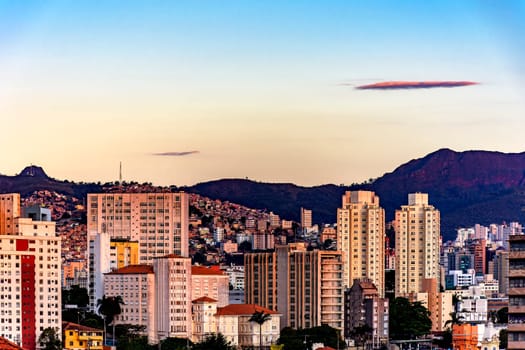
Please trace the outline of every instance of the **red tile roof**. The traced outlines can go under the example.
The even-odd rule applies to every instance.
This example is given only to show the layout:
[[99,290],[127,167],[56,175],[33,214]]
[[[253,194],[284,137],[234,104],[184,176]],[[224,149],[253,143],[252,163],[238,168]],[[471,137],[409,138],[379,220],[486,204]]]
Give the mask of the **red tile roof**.
[[69,330],[87,331],[94,332],[103,332],[103,330],[89,327],[82,325],[77,324],[72,322],[68,322],[64,321],[65,322],[62,322],[62,331]]
[[170,254],[168,255],[156,257],[153,258],[156,259],[162,259],[179,258],[186,258],[190,259],[188,257],[184,257],[176,254]]
[[204,296],[199,298],[198,298],[192,301],[194,303],[209,302],[213,303],[218,301],[214,299],[206,296]]
[[262,312],[273,315],[275,314],[279,314],[278,312],[265,308],[255,304],[231,304],[224,307],[217,309],[216,316],[229,315],[251,315],[257,312]]
[[154,273],[152,265],[140,264],[142,265],[129,265],[119,269],[113,271],[108,273],[105,274],[107,275],[124,274],[150,274]]
[[192,266],[192,275],[224,275],[224,273],[220,268],[218,265],[214,265],[209,267],[203,266]]
[[0,349],[3,350],[24,350],[23,348],[12,342],[2,337],[0,337]]

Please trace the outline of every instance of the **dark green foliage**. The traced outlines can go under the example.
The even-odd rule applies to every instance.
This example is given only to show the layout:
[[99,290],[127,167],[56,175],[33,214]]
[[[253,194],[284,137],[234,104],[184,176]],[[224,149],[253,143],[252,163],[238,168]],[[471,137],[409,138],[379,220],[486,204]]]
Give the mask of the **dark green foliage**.
[[344,343],[340,336],[339,331],[327,325],[323,325],[321,326],[296,330],[289,327],[282,328],[278,342],[278,344],[284,344],[284,350],[300,350],[311,349],[312,343],[322,343],[326,346],[336,349],[342,347]]
[[507,329],[502,329],[499,334],[500,345],[500,349],[507,349],[508,341],[508,333]]
[[438,339],[434,341],[434,344],[443,349],[451,349],[452,347],[452,331],[449,327],[443,332],[440,333],[442,334],[437,334],[438,338]]
[[60,337],[57,330],[53,328],[49,327],[44,329],[40,336],[39,335],[38,344],[40,345],[40,349],[45,350],[58,350],[62,349],[62,345],[60,339]]
[[112,323],[115,316],[121,314],[121,307],[124,303],[121,296],[111,297],[106,297],[104,294],[103,298],[97,301],[97,306],[99,313],[105,317],[106,321],[106,326]]
[[508,307],[505,307],[498,310],[496,315],[497,321],[497,323],[508,323]]
[[193,346],[193,343],[187,339],[183,338],[165,338],[161,343],[160,349],[163,350],[186,350],[188,346]]
[[197,343],[192,346],[192,350],[235,350],[236,348],[220,333],[216,334],[213,334],[207,337],[203,342]]
[[244,241],[240,243],[238,247],[239,251],[244,252],[251,252],[252,250],[252,244],[248,241]]
[[70,290],[62,289],[62,302],[63,306],[66,305],[77,305],[77,307],[83,307],[87,306],[89,302],[89,298],[88,294],[87,289],[81,288],[77,285],[72,285]]
[[396,298],[390,303],[389,318],[390,316],[389,325],[390,335],[391,339],[414,339],[430,333],[432,324],[430,318],[430,313],[421,303],[417,302],[412,303],[407,298]]
[[373,329],[368,325],[366,323],[355,328],[351,331],[351,338],[355,340],[356,341],[356,345],[359,345],[364,346],[367,340],[371,337]]

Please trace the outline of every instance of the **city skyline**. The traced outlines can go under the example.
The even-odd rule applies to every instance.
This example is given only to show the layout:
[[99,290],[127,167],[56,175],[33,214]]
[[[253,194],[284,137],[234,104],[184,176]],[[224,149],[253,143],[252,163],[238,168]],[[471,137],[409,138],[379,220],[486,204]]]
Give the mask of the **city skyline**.
[[[270,182],[293,182],[303,186],[360,182],[383,175],[403,163],[444,147],[460,151],[476,149],[516,153],[524,151],[519,133],[525,78],[524,22],[525,4],[517,2],[497,3],[434,1],[424,3],[375,1],[365,3],[339,1],[282,3],[278,2],[125,2],[110,1],[100,4],[84,1],[0,2],[0,111],[3,123],[0,147],[17,150],[3,156],[0,172],[12,176],[29,164],[41,165],[51,177],[76,181],[117,181],[120,161],[123,165],[123,179],[165,185],[188,185],[220,178],[246,178]],[[471,86],[401,90],[360,90],[356,87],[393,81],[423,82],[461,81],[478,83]]]

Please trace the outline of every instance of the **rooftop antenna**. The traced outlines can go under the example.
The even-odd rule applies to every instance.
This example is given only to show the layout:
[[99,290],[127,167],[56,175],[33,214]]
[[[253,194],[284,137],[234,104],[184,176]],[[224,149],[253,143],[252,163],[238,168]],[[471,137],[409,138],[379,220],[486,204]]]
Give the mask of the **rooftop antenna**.
[[122,184],[122,163],[120,160],[119,171],[119,183]]

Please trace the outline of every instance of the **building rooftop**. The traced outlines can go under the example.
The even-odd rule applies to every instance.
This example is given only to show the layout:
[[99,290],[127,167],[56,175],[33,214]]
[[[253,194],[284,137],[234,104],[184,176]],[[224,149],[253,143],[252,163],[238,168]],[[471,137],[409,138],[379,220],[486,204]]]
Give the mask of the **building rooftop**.
[[192,301],[194,303],[202,303],[207,302],[211,303],[216,302],[218,301],[214,299],[206,296],[204,296],[199,298],[198,298]]
[[5,350],[12,350],[10,349],[19,350],[23,350],[25,349],[12,342],[2,337],[0,337],[0,349]]
[[150,274],[154,273],[152,265],[141,264],[139,265],[129,265],[113,271],[105,274],[108,275],[129,274]]
[[224,307],[217,309],[216,316],[231,315],[251,315],[257,312],[263,312],[267,314],[275,315],[279,314],[278,312],[265,308],[255,304],[231,304]]
[[219,265],[214,265],[209,267],[203,266],[192,266],[192,275],[224,275],[224,272],[221,270]]
[[[103,330],[89,327],[82,325],[77,324],[72,322],[63,322],[62,325],[62,331],[71,330],[85,331],[94,332],[103,332]],[[0,347],[2,350],[3,348]]]

